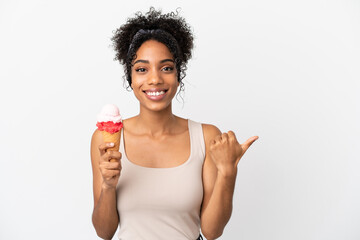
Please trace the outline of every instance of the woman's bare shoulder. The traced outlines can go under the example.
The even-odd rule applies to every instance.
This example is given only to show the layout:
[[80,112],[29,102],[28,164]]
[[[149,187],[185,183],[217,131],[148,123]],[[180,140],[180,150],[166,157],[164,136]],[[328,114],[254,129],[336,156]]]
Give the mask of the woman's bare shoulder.
[[203,133],[206,144],[206,146],[209,142],[209,141],[213,140],[216,136],[221,135],[221,130],[220,132],[219,128],[214,125],[205,123],[202,123],[202,125]]
[[135,127],[134,121],[136,118],[136,116],[131,117],[126,119],[122,119],[123,127],[127,129],[127,132],[132,130],[130,129],[133,129],[134,125]]

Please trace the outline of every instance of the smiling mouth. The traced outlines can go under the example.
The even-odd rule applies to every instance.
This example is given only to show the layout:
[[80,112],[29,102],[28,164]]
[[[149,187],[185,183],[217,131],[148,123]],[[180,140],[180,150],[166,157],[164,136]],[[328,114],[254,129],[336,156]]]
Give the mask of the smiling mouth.
[[166,90],[162,90],[158,91],[143,91],[146,95],[151,96],[158,96],[163,95],[168,91]]

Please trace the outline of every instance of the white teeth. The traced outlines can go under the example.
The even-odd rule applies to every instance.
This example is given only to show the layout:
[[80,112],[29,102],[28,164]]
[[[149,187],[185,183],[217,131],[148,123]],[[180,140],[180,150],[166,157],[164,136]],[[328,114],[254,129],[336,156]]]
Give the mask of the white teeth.
[[161,95],[165,93],[165,91],[162,91],[158,92],[146,92],[147,95],[153,96],[157,96]]

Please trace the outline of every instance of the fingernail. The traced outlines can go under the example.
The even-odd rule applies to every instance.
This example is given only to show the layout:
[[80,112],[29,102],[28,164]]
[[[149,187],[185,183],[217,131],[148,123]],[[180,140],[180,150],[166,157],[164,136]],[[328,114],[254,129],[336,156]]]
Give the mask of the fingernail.
[[108,143],[108,146],[112,147],[113,145],[114,147],[114,143]]

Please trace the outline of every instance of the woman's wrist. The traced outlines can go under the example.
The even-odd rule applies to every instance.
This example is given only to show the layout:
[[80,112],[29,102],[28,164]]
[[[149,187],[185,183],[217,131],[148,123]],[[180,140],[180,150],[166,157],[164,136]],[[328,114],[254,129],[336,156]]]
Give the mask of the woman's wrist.
[[237,167],[227,167],[229,168],[224,168],[218,169],[218,176],[222,177],[226,179],[229,179],[236,178],[237,174]]
[[102,185],[102,190],[105,191],[116,191],[116,187],[110,186],[106,184],[103,182]]

